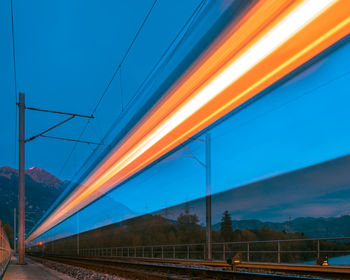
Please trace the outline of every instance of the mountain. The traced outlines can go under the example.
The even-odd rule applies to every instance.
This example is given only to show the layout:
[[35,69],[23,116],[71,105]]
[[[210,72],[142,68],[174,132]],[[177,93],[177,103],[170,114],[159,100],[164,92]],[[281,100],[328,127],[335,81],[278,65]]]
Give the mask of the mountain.
[[[48,186],[52,186],[59,187],[63,182],[55,176],[51,174],[47,171],[45,169],[41,169],[37,167],[33,167],[25,170],[25,174],[29,175],[31,178],[33,180],[40,184],[42,184]],[[5,177],[9,179],[10,179],[17,176],[18,178],[18,170],[12,168],[8,166],[6,166],[0,168],[0,177]]]
[[[33,166],[32,168],[25,170],[26,200],[26,233],[30,230],[55,200],[68,184],[66,181],[62,181],[47,171]],[[7,166],[0,168],[0,202],[0,219],[5,223],[13,224],[13,209],[18,207],[18,170],[17,170]]]
[[[340,217],[318,218],[306,217],[293,219],[293,220],[282,222],[265,222],[258,220],[254,219],[246,220],[232,220],[232,230],[240,229],[238,230],[251,229],[259,229],[263,227],[267,227],[279,231],[285,230],[287,232],[302,232],[307,236],[316,238],[327,237],[348,237],[350,234],[350,215],[345,215]],[[220,223],[213,225],[213,229],[220,230]]]
[[29,175],[33,180],[41,184],[48,186],[58,187],[59,188],[62,184],[63,182],[53,175],[51,174],[47,171],[43,169],[41,169],[37,167],[32,167],[32,168],[25,170],[25,173]]

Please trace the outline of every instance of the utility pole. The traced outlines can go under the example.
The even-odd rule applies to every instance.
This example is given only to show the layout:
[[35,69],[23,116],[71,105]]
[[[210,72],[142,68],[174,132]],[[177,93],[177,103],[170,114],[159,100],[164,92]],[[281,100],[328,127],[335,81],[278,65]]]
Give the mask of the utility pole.
[[[25,254],[25,168],[25,144],[39,137],[43,137],[50,138],[58,140],[71,141],[88,144],[107,146],[106,144],[80,140],[81,139],[73,139],[46,135],[46,133],[69,121],[76,117],[87,118],[91,119],[95,117],[92,115],[87,115],[77,114],[66,112],[56,111],[44,109],[29,107],[25,107],[25,102],[24,93],[19,93],[19,101],[18,105],[19,109],[19,175],[18,198],[18,252],[19,256],[18,260],[18,264],[25,264],[24,258]],[[43,131],[38,134],[31,137],[25,140],[25,109],[29,110],[64,115],[68,115],[68,118]]]
[[77,213],[77,256],[79,256],[79,241],[80,243],[79,236],[79,210]]
[[19,104],[18,102],[19,110],[19,176],[18,199],[18,254],[19,252],[18,264],[25,264],[24,258],[25,252],[24,241],[25,243],[25,173],[24,175],[25,148],[25,104],[24,93],[19,93]]
[[211,199],[211,140],[209,132],[206,132],[205,140],[203,139],[196,139],[190,138],[193,140],[197,140],[205,143],[205,162],[203,162],[198,158],[183,144],[181,144],[186,151],[202,166],[205,168],[206,174],[206,230],[206,241],[207,259],[210,260],[212,259],[212,222]]
[[16,217],[17,213],[15,212],[17,211],[15,207],[14,209],[14,227],[13,238],[14,254],[16,254],[16,246],[17,232],[16,223],[17,225]]
[[212,259],[212,232],[211,225],[212,227],[211,216],[211,164],[211,151],[210,134],[206,132],[206,161],[205,165],[206,169],[206,228],[207,250],[207,259],[210,260]]

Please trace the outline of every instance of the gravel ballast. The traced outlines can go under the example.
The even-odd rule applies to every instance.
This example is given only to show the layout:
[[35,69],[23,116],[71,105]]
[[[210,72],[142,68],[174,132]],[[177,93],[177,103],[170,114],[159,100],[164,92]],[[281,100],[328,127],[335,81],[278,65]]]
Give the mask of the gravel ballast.
[[56,262],[39,258],[31,258],[34,260],[52,269],[68,275],[76,279],[83,280],[128,280],[128,279],[113,275],[100,273],[95,271],[83,268],[61,263]]

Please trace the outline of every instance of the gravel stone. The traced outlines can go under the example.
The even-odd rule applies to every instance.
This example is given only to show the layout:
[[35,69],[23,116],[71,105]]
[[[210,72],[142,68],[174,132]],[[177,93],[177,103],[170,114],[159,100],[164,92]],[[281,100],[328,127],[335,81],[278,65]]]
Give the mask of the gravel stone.
[[65,274],[70,275],[69,276],[79,280],[128,280],[130,279],[120,277],[118,276],[100,273],[95,271],[70,265],[60,263],[52,261],[40,259],[38,258],[32,258],[36,261],[39,262],[48,267],[55,270]]

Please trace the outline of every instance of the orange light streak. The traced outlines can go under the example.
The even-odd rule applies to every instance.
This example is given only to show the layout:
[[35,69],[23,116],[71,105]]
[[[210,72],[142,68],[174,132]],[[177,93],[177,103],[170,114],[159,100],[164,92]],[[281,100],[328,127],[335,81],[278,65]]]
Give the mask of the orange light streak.
[[[193,65],[139,123],[87,178],[81,187],[71,194],[28,238],[27,243],[59,223],[142,169],[226,114],[236,108],[345,36],[350,33],[350,6],[347,0],[322,0],[317,3],[329,3],[317,12],[311,19],[305,11],[319,0],[267,0],[258,2],[239,22],[234,22]],[[289,22],[303,16],[307,19],[298,29]],[[280,30],[290,30],[293,34],[283,40],[279,38],[285,34]],[[275,39],[270,45],[265,43],[271,38]],[[272,47],[278,39],[282,41],[273,48]],[[271,51],[264,53],[265,49],[271,48]],[[222,87],[219,92],[213,92]],[[243,69],[240,73],[237,69]]]

